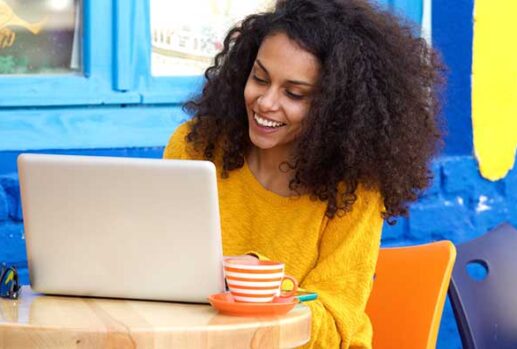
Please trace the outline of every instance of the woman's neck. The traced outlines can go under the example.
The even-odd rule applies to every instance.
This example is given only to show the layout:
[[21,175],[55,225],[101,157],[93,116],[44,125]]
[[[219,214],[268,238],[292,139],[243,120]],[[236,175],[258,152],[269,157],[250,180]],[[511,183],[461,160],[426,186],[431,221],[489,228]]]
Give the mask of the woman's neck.
[[278,149],[268,149],[264,150],[253,146],[246,159],[250,170],[256,178],[262,185],[266,189],[282,196],[291,196],[296,193],[289,189],[289,183],[295,173],[287,166],[282,164],[288,161],[288,151],[278,151]]

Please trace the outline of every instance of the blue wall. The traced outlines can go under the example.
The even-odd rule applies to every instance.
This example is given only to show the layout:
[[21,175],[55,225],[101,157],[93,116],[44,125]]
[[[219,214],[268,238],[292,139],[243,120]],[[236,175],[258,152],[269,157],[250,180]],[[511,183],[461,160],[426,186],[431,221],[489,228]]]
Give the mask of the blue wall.
[[433,18],[432,22],[433,34],[433,44],[441,53],[448,68],[448,79],[445,97],[444,113],[447,123],[447,130],[445,154],[472,154],[473,148],[471,108],[471,85],[473,30],[473,0],[457,0],[453,2],[446,0],[433,0]]

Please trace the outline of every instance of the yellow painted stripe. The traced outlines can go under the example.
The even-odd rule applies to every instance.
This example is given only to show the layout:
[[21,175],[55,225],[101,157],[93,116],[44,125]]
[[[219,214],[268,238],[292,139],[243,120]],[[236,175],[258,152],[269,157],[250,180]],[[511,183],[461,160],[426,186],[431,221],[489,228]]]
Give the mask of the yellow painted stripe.
[[517,143],[517,19],[517,0],[476,0],[475,5],[472,90],[472,113],[474,144],[475,153],[479,163],[481,173],[486,179],[497,180],[505,177],[509,170],[513,168]]

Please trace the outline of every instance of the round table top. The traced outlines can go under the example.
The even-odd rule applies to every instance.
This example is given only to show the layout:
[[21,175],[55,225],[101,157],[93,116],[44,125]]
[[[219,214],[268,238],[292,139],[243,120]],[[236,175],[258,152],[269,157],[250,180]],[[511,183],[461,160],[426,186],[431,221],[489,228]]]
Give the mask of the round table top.
[[165,302],[57,296],[50,296],[33,293],[29,287],[24,287],[18,300],[0,299],[0,347],[13,348],[72,348],[85,347],[108,348],[292,348],[305,344],[310,338],[310,308],[300,303],[286,315],[265,317],[242,317],[221,315],[209,305]]

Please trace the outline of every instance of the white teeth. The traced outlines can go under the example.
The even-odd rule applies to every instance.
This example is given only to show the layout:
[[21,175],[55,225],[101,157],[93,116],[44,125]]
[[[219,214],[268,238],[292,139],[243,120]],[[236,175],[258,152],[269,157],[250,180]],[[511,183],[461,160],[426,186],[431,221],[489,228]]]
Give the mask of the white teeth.
[[285,125],[282,123],[262,118],[256,114],[254,114],[254,118],[258,124],[262,126],[275,128],[278,127]]

